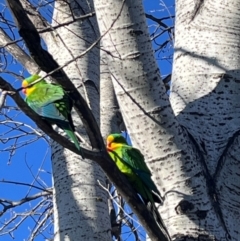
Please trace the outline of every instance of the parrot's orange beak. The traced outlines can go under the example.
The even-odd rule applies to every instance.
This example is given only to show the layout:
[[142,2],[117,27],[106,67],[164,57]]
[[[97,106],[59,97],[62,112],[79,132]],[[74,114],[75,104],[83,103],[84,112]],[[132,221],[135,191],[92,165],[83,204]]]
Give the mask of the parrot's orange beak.
[[107,138],[107,149],[111,149],[111,145],[114,139],[113,136],[109,135]]
[[26,96],[27,92],[27,88],[26,88],[28,85],[29,84],[25,81],[23,81],[22,84],[23,89],[22,90],[23,94],[25,94]]

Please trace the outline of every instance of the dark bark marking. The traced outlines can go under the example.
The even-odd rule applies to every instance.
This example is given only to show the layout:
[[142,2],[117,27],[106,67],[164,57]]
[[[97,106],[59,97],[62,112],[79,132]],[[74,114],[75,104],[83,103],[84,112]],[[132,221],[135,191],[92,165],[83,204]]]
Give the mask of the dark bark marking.
[[190,202],[186,200],[181,200],[177,206],[175,208],[176,213],[179,214],[184,214],[194,209],[194,207],[193,203]]
[[204,1],[206,0],[195,0],[196,4],[195,2],[195,6],[193,12],[193,14],[192,15],[189,23],[193,21],[203,8],[204,4]]
[[220,205],[218,194],[218,191],[216,187],[216,173],[219,173],[221,168],[223,165],[224,158],[222,157],[225,157],[227,151],[232,144],[232,143],[235,138],[235,137],[239,135],[240,131],[238,131],[236,135],[236,132],[233,137],[231,139],[232,142],[228,142],[228,143],[219,161],[217,166],[216,171],[213,177],[210,174],[206,163],[204,157],[198,144],[191,134],[189,133],[187,129],[186,128],[186,132],[188,133],[190,139],[195,147],[198,154],[200,158],[199,162],[200,162],[202,166],[203,174],[206,180],[206,185],[208,189],[207,192],[213,208],[217,217],[218,217],[219,221],[224,229],[226,233],[226,238],[230,240],[231,240],[231,236],[230,235],[227,228]]

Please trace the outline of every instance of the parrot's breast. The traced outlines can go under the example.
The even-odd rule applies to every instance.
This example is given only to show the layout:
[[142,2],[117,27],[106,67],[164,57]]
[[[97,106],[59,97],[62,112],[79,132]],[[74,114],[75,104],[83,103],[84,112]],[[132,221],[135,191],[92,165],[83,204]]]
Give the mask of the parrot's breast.
[[26,96],[28,97],[35,91],[36,87],[32,86],[33,87],[26,88],[25,91]]
[[120,171],[122,173],[128,176],[128,178],[135,177],[135,174],[130,166],[125,163],[122,158],[121,154],[121,150],[114,149],[116,150],[110,150],[112,151],[108,150],[108,151],[112,159],[113,160]]

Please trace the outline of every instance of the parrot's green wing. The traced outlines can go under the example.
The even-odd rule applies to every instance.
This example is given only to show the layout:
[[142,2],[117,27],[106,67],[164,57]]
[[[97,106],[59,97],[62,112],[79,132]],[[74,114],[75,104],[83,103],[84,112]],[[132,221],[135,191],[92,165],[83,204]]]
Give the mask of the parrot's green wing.
[[71,117],[72,102],[68,96],[65,93],[61,86],[47,83],[42,83],[44,84],[37,85],[36,87],[28,97],[27,95],[26,101],[29,106],[37,113],[43,117],[48,118],[49,118],[49,120],[53,119],[53,123],[61,125],[61,128],[65,129],[68,126],[61,121],[64,121],[69,122],[70,126],[74,131],[74,128]]
[[154,201],[159,202],[161,203],[162,201],[160,194],[156,186],[152,180],[151,177],[151,173],[144,160],[144,157],[138,149],[125,145],[121,148],[122,150],[122,159],[127,165],[131,167],[133,171],[140,179],[143,183],[146,188],[152,193]]
[[151,173],[144,160],[144,157],[139,150],[133,147],[127,145],[123,145],[122,148],[122,156],[124,161],[133,168],[137,170],[140,170],[149,174],[150,176],[151,174]]
[[38,113],[40,114],[38,110],[44,106],[46,106],[55,102],[56,101],[61,100],[64,96],[65,95],[64,91],[61,86],[45,83],[44,84],[38,85],[36,87],[31,93],[30,95],[26,97],[26,101],[29,106]]
[[123,146],[122,149],[122,158],[126,164],[130,166],[134,171],[134,173],[138,175],[142,180],[143,182],[148,181],[144,179],[149,176],[150,179],[151,177],[151,173],[146,164],[144,160],[144,157],[138,149],[128,146]]

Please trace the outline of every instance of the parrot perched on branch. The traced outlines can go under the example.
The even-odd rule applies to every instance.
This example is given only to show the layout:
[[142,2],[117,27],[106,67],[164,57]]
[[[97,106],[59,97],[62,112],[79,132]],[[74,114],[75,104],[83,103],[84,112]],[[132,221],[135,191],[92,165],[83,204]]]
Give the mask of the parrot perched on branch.
[[155,205],[155,202],[162,204],[163,202],[161,195],[151,178],[151,173],[144,160],[144,157],[139,150],[131,146],[129,146],[125,138],[120,134],[116,133],[108,136],[107,139],[107,150],[110,156],[120,171],[122,173],[126,176],[131,185],[140,196],[147,207],[152,213],[158,225],[170,241],[169,235],[160,215]]
[[26,87],[31,84],[35,81],[42,78],[37,75],[33,75],[25,79],[22,83],[23,92],[26,96],[25,100],[29,107],[33,110],[50,124],[56,124],[60,128],[64,130],[69,137],[74,143],[78,150],[80,150],[80,146],[77,138],[74,132],[75,130],[72,119],[71,115],[71,111],[73,104],[70,98],[60,85],[48,83],[43,79],[29,87]]
[[144,157],[139,150],[133,147],[128,145],[126,139],[120,134],[112,134],[107,137],[107,150],[113,160],[117,166],[120,171],[125,175],[136,191],[142,198],[144,203],[147,204],[148,202],[155,203],[153,202],[162,203],[162,199],[160,194],[156,186],[151,178],[151,173],[146,164],[144,160]]

